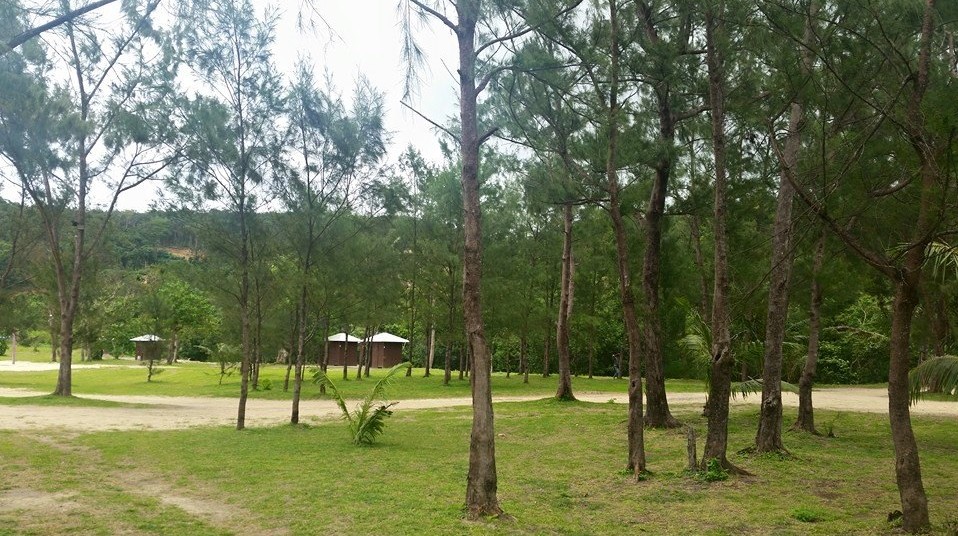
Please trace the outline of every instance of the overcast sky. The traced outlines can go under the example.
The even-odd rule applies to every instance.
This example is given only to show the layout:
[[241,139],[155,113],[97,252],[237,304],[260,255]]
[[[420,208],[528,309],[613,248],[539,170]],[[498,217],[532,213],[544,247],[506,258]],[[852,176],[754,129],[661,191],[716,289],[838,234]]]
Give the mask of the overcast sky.
[[[264,0],[253,0],[259,12],[277,4],[283,10],[278,24],[274,55],[277,66],[287,74],[292,74],[298,57],[309,56],[318,80],[328,72],[338,90],[348,99],[360,74],[366,76],[373,86],[385,93],[386,127],[392,134],[389,159],[393,160],[411,143],[430,160],[436,162],[441,160],[439,144],[432,127],[424,120],[402,107],[404,68],[400,47],[401,39],[400,16],[396,9],[397,0],[314,0],[328,28],[321,24],[314,31],[298,29],[299,1],[271,2]],[[456,66],[456,43],[452,34],[441,25],[417,31],[419,42],[428,54],[418,93],[410,102],[425,115],[439,122],[444,122],[457,112],[454,74]],[[156,197],[156,186],[145,185],[124,194],[117,206],[121,209],[145,210]],[[17,194],[8,185],[0,187],[0,192],[8,198]],[[95,200],[99,205],[106,201],[103,190],[97,188]]]

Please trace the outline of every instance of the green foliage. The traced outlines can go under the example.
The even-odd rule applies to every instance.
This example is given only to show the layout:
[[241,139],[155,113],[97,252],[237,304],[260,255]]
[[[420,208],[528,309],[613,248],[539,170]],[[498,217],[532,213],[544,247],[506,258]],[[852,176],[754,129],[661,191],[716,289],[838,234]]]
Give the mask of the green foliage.
[[794,509],[791,515],[796,520],[806,523],[813,523],[820,522],[827,519],[827,513],[818,508],[812,507],[799,507]]
[[6,354],[8,347],[8,343],[6,337],[0,336],[0,356],[6,355]]
[[721,462],[716,458],[711,458],[705,464],[705,470],[699,472],[698,476],[705,482],[713,482],[724,481],[728,479],[729,473],[722,466]]
[[910,395],[913,404],[922,398],[926,392],[954,394],[958,391],[958,356],[939,356],[927,360],[920,364],[909,373]]
[[386,373],[374,386],[352,412],[347,408],[346,402],[335,385],[326,373],[319,369],[313,370],[313,378],[314,382],[324,385],[332,395],[343,414],[343,419],[348,421],[353,442],[357,445],[371,445],[384,430],[385,424],[385,419],[393,414],[389,408],[397,403],[376,403],[384,397],[386,388],[393,383],[395,375],[399,370],[409,368],[412,364],[405,362],[396,365],[390,369]]
[[[733,382],[731,386],[731,393],[733,400],[740,396],[744,399],[753,394],[760,395],[763,389],[763,379],[750,379],[743,382]],[[798,394],[799,390],[798,386],[781,380],[781,391]]]

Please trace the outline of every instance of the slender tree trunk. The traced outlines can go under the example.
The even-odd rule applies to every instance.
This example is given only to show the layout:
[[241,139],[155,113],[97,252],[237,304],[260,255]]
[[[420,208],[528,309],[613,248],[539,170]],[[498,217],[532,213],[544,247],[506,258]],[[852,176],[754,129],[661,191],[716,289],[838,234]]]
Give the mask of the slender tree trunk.
[[806,360],[799,383],[799,400],[798,417],[791,430],[799,430],[819,435],[815,427],[812,394],[812,389],[815,377],[819,352],[819,347],[821,328],[822,291],[820,277],[824,259],[826,239],[825,229],[823,228],[814,250],[809,328],[808,348]]
[[371,327],[367,325],[364,328],[364,334],[362,350],[357,357],[357,365],[356,378],[357,380],[362,378],[363,367],[367,360],[371,360],[371,354],[372,344],[369,340],[372,335]]
[[459,348],[459,353],[458,351],[459,359],[459,366],[458,370],[459,374],[459,379],[461,382],[464,378],[464,372],[466,359],[465,352],[463,348]]
[[430,377],[430,370],[432,368],[435,350],[435,326],[431,321],[427,330],[428,336],[428,347],[426,360],[424,377]]
[[241,243],[240,259],[241,263],[241,285],[239,299],[241,322],[242,355],[241,362],[241,384],[236,426],[237,430],[243,430],[245,426],[246,405],[248,397],[251,360],[251,330],[249,312],[249,234],[245,202],[245,198],[241,203],[239,212]]
[[704,259],[701,236],[701,230],[698,216],[693,214],[689,221],[690,231],[694,253],[695,264],[699,275],[700,300],[699,301],[699,313],[705,322],[710,323],[710,313],[711,305],[709,299],[710,294],[709,289],[709,284]]
[[[373,345],[369,344],[366,353],[365,362],[364,377],[368,378],[370,374],[370,369],[373,359]],[[374,333],[378,333],[380,326],[376,325],[372,331],[369,332],[371,337]],[[379,366],[383,366],[381,362]]]
[[529,378],[528,355],[527,356],[528,346],[527,335],[524,329],[520,336],[520,372],[523,377],[523,384],[529,384]]
[[452,350],[451,335],[447,337],[445,348],[445,357],[443,385],[449,385],[451,378],[452,354]]
[[297,328],[297,341],[295,363],[295,376],[290,423],[295,425],[299,423],[300,402],[305,358],[306,323],[307,313],[307,285],[304,283],[301,288],[298,312],[297,316],[299,320]]
[[714,185],[714,285],[713,289],[711,374],[708,398],[707,434],[702,461],[703,469],[712,460],[716,460],[725,468],[739,471],[727,459],[729,404],[733,358],[731,347],[729,296],[730,288],[726,223],[727,219],[727,193],[725,119],[725,81],[724,64],[717,42],[722,39],[724,14],[716,15],[710,6],[706,13],[706,39],[715,180]]
[[556,340],[558,357],[559,379],[556,395],[558,400],[575,400],[572,389],[571,373],[570,369],[569,324],[572,307],[573,277],[574,264],[572,248],[573,228],[573,206],[570,202],[563,206],[564,231],[559,308],[556,331]]

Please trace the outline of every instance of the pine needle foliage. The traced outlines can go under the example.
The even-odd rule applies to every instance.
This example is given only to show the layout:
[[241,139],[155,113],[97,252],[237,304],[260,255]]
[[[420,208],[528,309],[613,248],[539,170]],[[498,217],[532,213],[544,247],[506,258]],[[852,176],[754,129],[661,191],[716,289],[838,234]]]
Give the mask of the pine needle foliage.
[[936,357],[926,360],[915,368],[909,373],[910,397],[913,404],[922,398],[926,392],[931,392],[951,394],[958,392],[958,357],[949,355]]
[[375,385],[362,401],[351,412],[348,408],[346,402],[331,379],[320,369],[315,369],[312,374],[314,382],[326,386],[327,390],[333,397],[343,414],[343,419],[347,421],[353,441],[356,445],[370,445],[384,432],[385,420],[393,414],[390,408],[397,403],[384,403],[385,390],[394,382],[396,373],[411,366],[410,362],[403,362],[392,367]]

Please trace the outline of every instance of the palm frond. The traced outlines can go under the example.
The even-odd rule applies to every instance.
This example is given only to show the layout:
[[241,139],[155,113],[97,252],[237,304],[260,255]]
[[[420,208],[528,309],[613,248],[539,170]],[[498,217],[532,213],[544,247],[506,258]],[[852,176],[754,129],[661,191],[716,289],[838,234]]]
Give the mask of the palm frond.
[[[761,394],[763,387],[763,379],[750,379],[742,382],[733,382],[731,386],[731,393],[733,400],[740,396],[745,399],[752,394]],[[798,387],[788,382],[781,381],[781,392],[799,393]]]
[[325,385],[327,389],[332,395],[343,414],[343,418],[352,422],[352,417],[341,394],[326,373],[321,369],[318,368],[313,370],[313,381],[318,384]]
[[388,404],[381,404],[370,412],[363,421],[356,421],[361,423],[356,427],[354,435],[354,442],[359,445],[368,445],[373,443],[378,436],[382,434],[385,426],[385,419],[392,415],[392,411],[388,409],[397,403],[395,402]]
[[952,394],[958,391],[958,356],[941,356],[929,359],[919,365],[909,373],[910,394],[911,404],[921,399],[926,392],[939,392]]
[[404,362],[396,365],[389,369],[385,375],[379,380],[368,394],[364,402],[365,405],[371,406],[373,401],[383,398],[385,390],[388,387],[393,383],[395,374],[399,371],[411,367],[411,362]]
[[939,241],[933,241],[925,248],[926,264],[931,264],[935,274],[943,278],[945,277],[946,271],[953,271],[955,278],[958,278],[958,246]]

